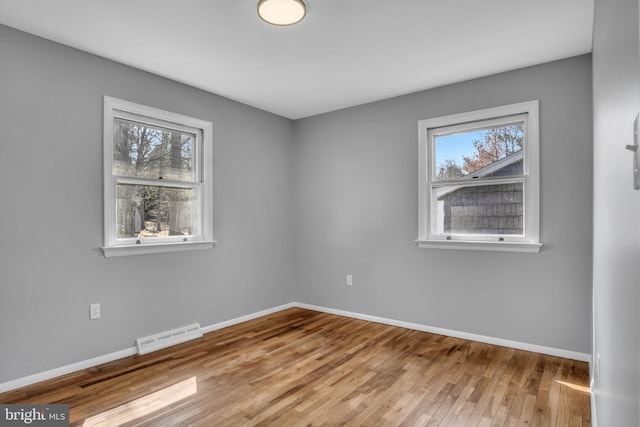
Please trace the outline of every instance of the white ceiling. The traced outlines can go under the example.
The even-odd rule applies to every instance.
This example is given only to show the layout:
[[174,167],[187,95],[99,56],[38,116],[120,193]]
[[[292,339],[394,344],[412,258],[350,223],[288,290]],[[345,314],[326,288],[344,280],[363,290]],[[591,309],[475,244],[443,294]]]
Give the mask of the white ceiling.
[[224,96],[286,117],[294,119],[452,83],[591,52],[594,0],[305,0],[308,10],[306,20],[292,27],[271,27],[259,19],[256,13],[257,0],[0,0],[0,23]]

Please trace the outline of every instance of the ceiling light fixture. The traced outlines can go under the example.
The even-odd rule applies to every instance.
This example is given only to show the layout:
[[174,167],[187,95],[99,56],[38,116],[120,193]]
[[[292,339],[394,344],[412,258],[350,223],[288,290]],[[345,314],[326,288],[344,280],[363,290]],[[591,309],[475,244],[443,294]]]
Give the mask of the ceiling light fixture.
[[260,0],[257,5],[257,11],[260,18],[270,24],[280,26],[286,26],[295,24],[303,20],[306,15],[306,6],[302,0]]

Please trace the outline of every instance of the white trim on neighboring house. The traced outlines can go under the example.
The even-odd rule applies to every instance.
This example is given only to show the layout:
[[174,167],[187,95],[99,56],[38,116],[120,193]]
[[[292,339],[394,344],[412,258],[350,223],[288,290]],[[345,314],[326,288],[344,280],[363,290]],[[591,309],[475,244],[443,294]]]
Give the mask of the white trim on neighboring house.
[[[281,311],[289,308],[296,307],[368,321],[415,330],[491,344],[581,361],[589,362],[591,358],[590,354],[498,338],[414,323],[337,309],[297,302],[292,302],[207,326],[202,328],[203,333],[211,332],[220,329]],[[131,347],[118,351],[20,378],[2,383],[0,383],[0,393],[6,392],[15,389],[78,371],[136,354],[138,349],[133,345]]]
[[[519,151],[492,163],[476,171],[472,174],[464,176],[459,180],[463,181],[467,181],[486,176],[511,164],[524,159],[524,150]],[[461,186],[449,187],[442,187],[437,189],[437,199],[447,194],[454,192],[463,187],[462,184]]]

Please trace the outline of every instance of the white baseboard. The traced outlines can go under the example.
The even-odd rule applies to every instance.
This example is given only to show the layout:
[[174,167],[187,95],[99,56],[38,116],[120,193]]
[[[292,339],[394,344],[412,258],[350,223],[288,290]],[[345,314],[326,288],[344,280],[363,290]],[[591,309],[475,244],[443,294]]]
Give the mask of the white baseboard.
[[[201,328],[203,333],[210,332],[260,317],[275,313],[289,308],[296,307],[363,320],[427,332],[508,347],[545,354],[581,361],[589,362],[591,358],[590,354],[576,352],[497,338],[429,326],[380,317],[296,302],[292,302]],[[35,374],[9,381],[0,384],[0,393],[8,391],[85,369],[125,357],[137,354],[137,347],[133,346],[122,350]]]
[[[12,390],[82,370],[129,356],[137,354],[137,348],[133,345],[132,347],[111,353],[46,371],[2,383],[0,383],[0,393],[6,392]],[[201,328],[203,333],[209,332],[267,315],[289,308],[294,307],[295,303],[289,303],[275,307],[205,327]]]
[[[597,416],[596,399],[595,392],[596,394],[595,385],[595,380],[592,378],[590,382],[591,414],[591,426],[593,427],[597,427]],[[590,366],[590,372],[594,372],[591,369],[591,363]]]
[[295,303],[296,307],[354,318],[399,327],[453,337],[518,349],[580,361],[588,362],[592,359],[590,354],[583,353],[549,347],[497,338],[430,326],[380,317],[341,310],[301,303]]
[[115,360],[136,354],[138,349],[133,345],[132,347],[108,354],[89,359],[46,371],[2,383],[0,383],[0,393],[8,391],[64,375],[92,367]]
[[290,308],[295,307],[297,304],[292,302],[254,313],[243,316],[226,321],[218,323],[208,326],[202,328],[203,333],[211,332],[217,330],[240,323],[271,314]]

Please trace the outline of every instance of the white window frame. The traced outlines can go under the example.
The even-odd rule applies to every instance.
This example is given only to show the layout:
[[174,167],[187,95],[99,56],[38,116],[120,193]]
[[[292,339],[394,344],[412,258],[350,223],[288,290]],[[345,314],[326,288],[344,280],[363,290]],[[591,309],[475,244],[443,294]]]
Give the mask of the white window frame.
[[[429,248],[539,253],[542,244],[540,240],[540,189],[539,118],[539,100],[525,102],[440,117],[422,120],[418,122],[419,141],[419,235],[416,241],[419,248]],[[476,130],[484,124],[497,125],[511,122],[522,117],[525,119],[524,169],[523,176],[517,179],[523,182],[523,224],[524,232],[522,236],[498,235],[446,234],[437,230],[437,211],[436,188],[441,187],[442,183],[435,180],[435,162],[433,150],[434,138],[440,129],[442,135],[471,130]],[[467,185],[482,185],[514,182],[513,178],[493,178],[463,183]]]
[[[158,109],[104,95],[104,128],[103,132],[104,166],[104,241],[103,252],[105,257],[123,256],[210,249],[217,243],[213,238],[212,171],[213,157],[212,152],[213,124],[206,121]],[[114,122],[116,118],[135,121],[196,134],[194,152],[195,183],[181,183],[177,182],[165,183],[154,183],[149,180],[113,175],[113,140]],[[192,236],[185,236],[118,238],[116,228],[116,191],[118,183],[125,184],[155,185],[175,187],[194,188],[197,194],[196,201],[197,205],[195,230]]]

